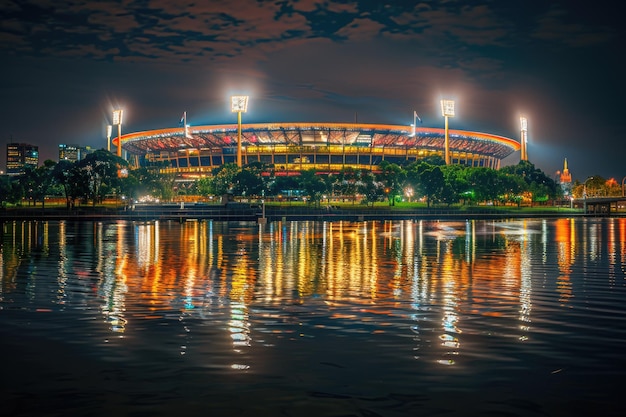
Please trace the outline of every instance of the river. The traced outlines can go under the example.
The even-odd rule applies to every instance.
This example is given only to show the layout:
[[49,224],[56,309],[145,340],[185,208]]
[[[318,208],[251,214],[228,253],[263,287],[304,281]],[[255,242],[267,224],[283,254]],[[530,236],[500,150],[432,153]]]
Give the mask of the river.
[[260,225],[250,222],[15,221],[3,223],[0,238],[0,358],[2,365],[0,416],[173,416],[555,416],[622,415],[623,380],[626,373],[626,276],[626,218],[552,218],[542,219],[434,221],[281,221]]

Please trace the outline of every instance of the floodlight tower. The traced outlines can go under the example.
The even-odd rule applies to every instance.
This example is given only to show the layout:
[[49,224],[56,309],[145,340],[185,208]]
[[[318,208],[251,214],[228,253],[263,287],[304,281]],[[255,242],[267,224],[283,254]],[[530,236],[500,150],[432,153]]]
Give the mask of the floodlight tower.
[[117,156],[121,157],[122,156],[121,131],[121,127],[123,120],[123,111],[122,109],[118,109],[113,112],[113,125],[117,125],[118,129],[117,155]]
[[247,112],[248,96],[236,95],[231,97],[231,111],[237,113],[238,117],[238,129],[237,152],[237,165],[240,169],[242,166],[242,141],[241,137],[242,127],[241,114]]
[[107,151],[109,151],[110,153],[111,147],[111,141],[112,129],[112,125],[108,125],[107,128]]
[[527,137],[528,127],[527,118],[524,116],[520,116],[521,135],[520,139],[521,143],[521,153],[520,158],[523,162],[528,160],[527,149]]
[[446,99],[441,99],[441,106],[442,114],[444,118],[445,122],[445,160],[446,166],[450,164],[449,136],[448,119],[455,116],[455,104],[454,100]]

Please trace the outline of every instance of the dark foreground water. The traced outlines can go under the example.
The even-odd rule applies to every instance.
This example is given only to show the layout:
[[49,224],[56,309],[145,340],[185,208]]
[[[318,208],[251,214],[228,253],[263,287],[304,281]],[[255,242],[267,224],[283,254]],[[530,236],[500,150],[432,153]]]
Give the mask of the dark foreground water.
[[552,219],[542,220],[430,222],[280,222],[264,225],[209,222],[165,223],[19,222],[2,224],[0,267],[0,416],[484,416],[624,416],[626,361],[626,219]]

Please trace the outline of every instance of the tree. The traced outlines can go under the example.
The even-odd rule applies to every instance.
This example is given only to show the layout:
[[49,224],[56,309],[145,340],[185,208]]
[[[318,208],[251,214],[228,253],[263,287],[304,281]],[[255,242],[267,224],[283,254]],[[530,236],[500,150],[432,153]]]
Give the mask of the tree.
[[52,172],[52,177],[56,183],[61,187],[64,196],[66,200],[66,206],[68,209],[71,207],[73,200],[72,196],[74,195],[73,190],[73,181],[72,183],[73,172],[75,169],[75,163],[69,160],[61,159],[55,166]]
[[159,174],[157,180],[154,184],[154,196],[158,198],[163,201],[171,201],[174,195],[174,191],[176,176],[172,173],[167,174]]
[[268,184],[269,194],[275,196],[291,192],[292,191],[300,190],[301,188],[300,182],[297,177],[291,176],[279,176],[271,179]]
[[132,202],[137,199],[139,190],[142,185],[139,179],[135,174],[134,176],[132,171],[125,177],[120,178],[119,185],[119,190],[122,198]]
[[420,188],[427,199],[427,207],[431,207],[431,203],[437,203],[441,198],[445,184],[444,176],[439,166],[429,166],[420,173]]
[[5,207],[7,203],[16,204],[20,202],[24,195],[23,189],[19,182],[15,180],[8,176],[0,176],[0,206]]
[[497,189],[497,176],[496,171],[490,168],[482,167],[471,167],[467,169],[468,192],[472,199],[484,202],[493,201],[498,197],[499,193]]
[[26,168],[24,173],[20,175],[19,181],[25,191],[25,195],[29,200],[29,206],[31,201],[35,205],[37,201],[41,201],[43,209],[45,206],[45,198],[53,182],[53,177],[52,173],[56,162],[47,159],[41,166],[34,168]]
[[87,155],[83,160],[77,162],[77,175],[83,185],[81,188],[86,198],[91,199],[94,206],[101,201],[108,192],[118,192],[121,183],[120,178],[120,170],[128,168],[128,162],[106,150],[101,149]]
[[262,195],[265,189],[264,183],[260,173],[252,169],[246,167],[236,174],[233,179],[234,184],[233,188],[233,192],[235,195],[250,196],[257,196]]
[[310,200],[319,208],[322,196],[326,191],[326,185],[322,179],[317,175],[314,169],[302,171],[300,178],[300,187],[304,190],[305,194],[309,196]]
[[468,190],[468,184],[466,178],[466,169],[463,165],[444,165],[440,167],[444,176],[444,188],[441,195],[441,201],[449,205],[456,203],[461,199],[463,193]]
[[405,185],[412,188],[417,195],[420,189],[420,173],[424,166],[431,165],[423,162],[413,162],[406,167],[406,178]]
[[212,178],[208,177],[204,177],[199,179],[195,182],[196,186],[196,190],[200,196],[208,196],[215,195]]
[[500,171],[498,171],[498,188],[500,192],[499,199],[502,203],[514,203],[520,206],[522,201],[521,194],[528,190],[528,184],[519,176]]
[[528,161],[520,161],[517,165],[513,165],[501,168],[501,172],[514,174],[519,176],[528,184],[528,189],[532,194],[532,202],[544,202],[550,199],[554,199],[558,194],[557,186],[556,182]]
[[435,166],[446,166],[445,160],[442,156],[438,155],[431,155],[421,159],[420,162],[422,162]]
[[216,195],[222,195],[227,194],[233,191],[235,180],[235,176],[239,173],[240,169],[236,164],[232,163],[228,163],[216,169],[213,174],[212,180],[213,186],[213,190]]
[[36,169],[28,167],[24,171],[23,173],[19,175],[18,179],[20,186],[24,191],[24,196],[28,201],[28,206],[35,203],[35,199],[37,184],[38,179]]
[[622,196],[622,189],[620,184],[613,178],[609,178],[605,183],[605,191],[604,195],[611,196]]
[[170,175],[168,174],[161,174],[157,169],[145,167],[141,167],[130,171],[128,177],[128,181],[124,181],[122,188],[124,193],[133,198],[140,198],[144,196],[148,196],[156,198],[160,198],[161,196],[162,181]]
[[335,189],[338,185],[338,176],[331,173],[330,174],[322,176],[322,179],[325,185],[325,192],[330,196],[334,196],[335,192]]
[[357,193],[357,189],[358,173],[352,168],[348,167],[344,167],[339,173],[336,180],[336,190],[343,196],[352,196],[353,205],[356,199],[355,194]]
[[382,183],[390,205],[391,206],[395,205],[395,200],[397,196],[402,194],[402,188],[406,179],[406,171],[402,169],[399,165],[385,161],[382,161],[379,166],[380,172],[377,176],[377,180]]
[[383,188],[380,183],[375,181],[375,176],[370,171],[362,170],[359,176],[359,179],[357,183],[357,188],[358,192],[364,196],[364,200],[367,206],[372,205],[381,198],[383,192]]

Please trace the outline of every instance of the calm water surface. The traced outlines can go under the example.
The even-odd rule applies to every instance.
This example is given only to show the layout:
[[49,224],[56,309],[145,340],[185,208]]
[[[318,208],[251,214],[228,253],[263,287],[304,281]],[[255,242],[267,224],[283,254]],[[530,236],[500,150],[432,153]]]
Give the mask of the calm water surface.
[[0,238],[0,357],[2,369],[0,415],[168,416],[176,415],[237,416],[622,416],[626,365],[626,219],[535,219],[507,221],[278,222],[267,224],[212,222],[25,222],[3,223]]

